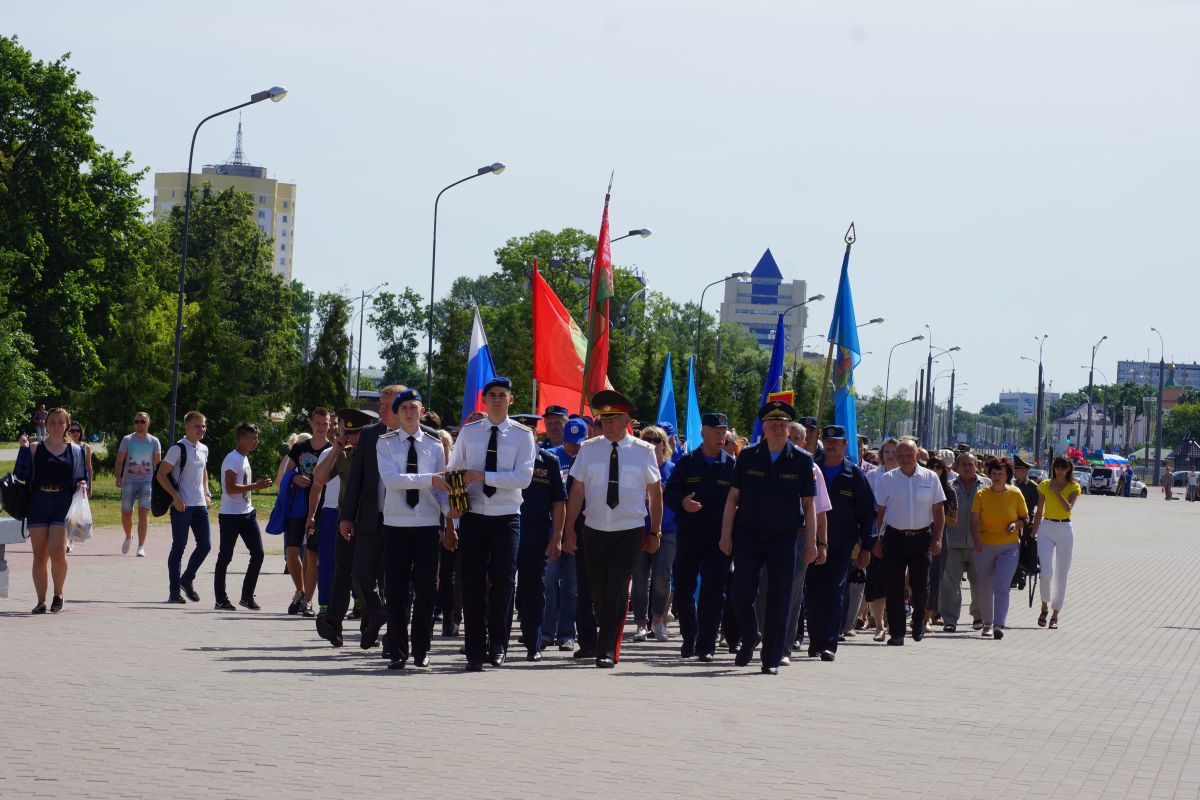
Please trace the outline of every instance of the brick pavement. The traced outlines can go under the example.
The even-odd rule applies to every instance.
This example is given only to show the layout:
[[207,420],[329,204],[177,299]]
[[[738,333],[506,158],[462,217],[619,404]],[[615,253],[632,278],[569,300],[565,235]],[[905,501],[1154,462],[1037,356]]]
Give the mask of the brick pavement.
[[[431,670],[394,673],[353,645],[335,651],[316,637],[310,621],[285,616],[290,587],[278,555],[268,555],[258,596],[264,612],[211,610],[213,552],[196,584],[204,601],[185,608],[164,605],[167,531],[154,527],[146,560],[118,554],[120,532],[103,531],[72,554],[65,614],[33,618],[28,547],[9,547],[13,596],[0,602],[0,797],[216,797],[483,796],[730,797],[736,796],[883,797],[919,792],[923,798],[1062,797],[1200,797],[1200,623],[1198,615],[1200,504],[1084,496],[1077,511],[1077,544],[1062,629],[1040,630],[1023,597],[1014,593],[1009,635],[1000,643],[969,634],[935,634],[899,650],[853,638],[833,664],[802,660],[772,678],[734,667],[730,655],[711,666],[675,660],[677,642],[625,644],[622,664],[612,673],[579,666],[555,650],[536,666],[520,660],[482,674],[464,674],[457,640],[436,639]],[[230,572],[232,586],[246,561],[240,552]]]

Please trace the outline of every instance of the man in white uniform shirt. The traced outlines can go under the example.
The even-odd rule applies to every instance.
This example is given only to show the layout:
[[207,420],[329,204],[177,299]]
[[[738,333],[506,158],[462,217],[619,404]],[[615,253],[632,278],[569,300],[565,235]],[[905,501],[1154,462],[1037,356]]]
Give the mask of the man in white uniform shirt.
[[[595,666],[612,669],[619,658],[619,644],[629,602],[629,586],[636,560],[643,548],[652,555],[661,545],[662,489],[654,446],[627,433],[633,404],[618,392],[606,390],[594,394],[592,403],[604,435],[584,442],[569,472],[573,482],[569,493],[563,552],[576,553],[575,522],[586,500],[587,511],[581,539],[587,562],[587,576],[598,626]],[[646,531],[647,507],[651,521]]]
[[409,585],[412,589],[411,650],[415,667],[428,667],[439,556],[440,517],[449,513],[447,487],[441,475],[445,468],[445,451],[440,439],[426,435],[419,425],[422,409],[420,393],[410,388],[394,397],[393,408],[399,422],[399,429],[381,435],[376,449],[380,479],[385,488],[383,531],[387,591],[388,629],[390,640],[390,669],[404,669],[410,652],[409,617]]
[[906,569],[909,577],[913,622],[912,639],[919,642],[923,637],[931,554],[936,555],[942,548],[944,513],[942,503],[946,499],[939,478],[933,471],[918,465],[918,448],[912,440],[902,440],[895,450],[899,467],[887,472],[874,483],[877,508],[876,529],[882,532],[872,554],[884,561],[887,617],[889,629],[888,645],[903,645],[905,617],[904,591]]
[[447,543],[452,548],[456,539],[460,548],[467,671],[482,671],[485,659],[498,668],[504,662],[519,538],[522,492],[532,481],[536,449],[532,430],[508,418],[508,411],[514,398],[510,379],[498,376],[485,384],[482,393],[487,417],[462,427],[446,469],[464,469],[470,508],[460,519],[457,534],[448,530]]

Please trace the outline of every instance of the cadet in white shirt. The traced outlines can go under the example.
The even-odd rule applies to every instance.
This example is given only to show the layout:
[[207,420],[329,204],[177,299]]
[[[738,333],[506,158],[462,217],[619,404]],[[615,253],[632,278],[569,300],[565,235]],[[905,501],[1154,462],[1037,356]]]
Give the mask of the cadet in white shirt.
[[[575,522],[586,499],[587,511],[582,536],[587,565],[587,575],[598,627],[595,665],[601,668],[613,668],[619,658],[619,643],[629,603],[629,585],[638,555],[643,548],[652,555],[661,545],[662,489],[654,447],[628,434],[629,414],[635,410],[631,402],[617,391],[605,390],[595,394],[592,403],[604,435],[584,442],[569,472],[572,480],[562,549],[568,553],[576,553]],[[647,506],[651,520],[646,531]]]
[[420,428],[421,395],[411,387],[397,395],[393,401],[393,410],[397,416],[399,429],[381,435],[377,447],[377,457],[380,480],[385,488],[383,529],[387,592],[388,628],[390,639],[390,669],[404,669],[410,653],[409,613],[409,584],[412,588],[411,650],[415,667],[428,666],[439,555],[439,534],[442,515],[450,513],[446,485],[440,474],[445,470],[445,452],[440,439],[426,435]]
[[917,444],[910,440],[902,440],[895,451],[900,467],[887,472],[874,483],[877,512],[876,529],[882,532],[873,551],[874,557],[884,559],[889,645],[903,645],[905,617],[904,595],[906,569],[909,577],[913,622],[912,639],[919,642],[923,639],[930,561],[930,557],[942,551],[944,512],[942,504],[945,498],[939,477],[932,471],[917,464]]
[[446,540],[449,549],[460,546],[467,671],[482,671],[485,660],[498,667],[504,663],[520,528],[520,511],[524,490],[532,481],[536,449],[532,430],[508,418],[508,410],[514,400],[510,379],[498,376],[484,385],[482,394],[488,417],[463,427],[452,451],[447,470],[464,469],[470,510],[462,514],[457,533],[448,529]]

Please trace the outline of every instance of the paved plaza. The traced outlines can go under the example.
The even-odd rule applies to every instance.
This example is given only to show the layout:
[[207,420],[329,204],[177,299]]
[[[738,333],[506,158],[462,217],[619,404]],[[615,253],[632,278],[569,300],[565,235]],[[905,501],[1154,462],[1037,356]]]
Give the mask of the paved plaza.
[[[465,674],[459,639],[436,638],[429,671],[388,672],[377,650],[364,654],[353,637],[338,651],[316,637],[311,621],[284,614],[291,590],[273,537],[258,592],[261,613],[212,611],[213,552],[195,584],[203,602],[182,607],[165,605],[167,528],[152,528],[148,559],[119,555],[120,531],[105,530],[74,550],[63,615],[33,617],[29,546],[9,546],[12,591],[0,604],[0,673],[3,677],[0,798],[572,797],[921,797],[926,798],[1105,797],[1200,797],[1200,590],[1200,504],[1163,502],[1156,493],[1148,500],[1083,496],[1077,508],[1075,561],[1061,630],[1038,629],[1024,594],[1014,592],[1009,636],[996,642],[966,631],[892,649],[857,636],[841,648],[836,664],[801,659],[772,678],[722,655],[714,666],[678,660],[677,642],[624,644],[622,663],[612,672],[579,665],[555,649],[539,664],[518,660],[481,674]],[[235,587],[247,558],[239,552],[229,579]]]

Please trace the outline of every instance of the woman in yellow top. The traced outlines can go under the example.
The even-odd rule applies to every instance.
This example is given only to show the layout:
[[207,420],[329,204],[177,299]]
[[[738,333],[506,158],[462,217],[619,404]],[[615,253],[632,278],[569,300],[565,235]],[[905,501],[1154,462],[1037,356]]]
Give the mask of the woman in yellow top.
[[1059,615],[1064,603],[1068,572],[1071,564],[1073,547],[1073,533],[1071,521],[1072,509],[1081,492],[1080,484],[1074,479],[1072,461],[1060,455],[1052,463],[1052,478],[1042,481],[1037,488],[1041,498],[1032,529],[1035,538],[1041,567],[1040,575],[1041,611],[1037,621],[1039,626],[1046,626],[1048,609],[1052,610],[1048,624],[1051,629],[1058,628]]
[[1012,468],[1006,458],[988,462],[987,473],[992,485],[977,491],[973,502],[970,526],[974,547],[972,555],[980,596],[979,608],[983,623],[982,637],[1001,639],[1008,614],[1010,585],[1018,561],[1019,535],[1030,514],[1023,496],[1018,488],[1009,484],[1012,477]]

